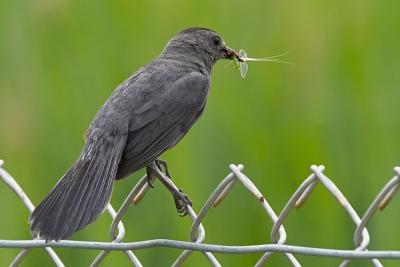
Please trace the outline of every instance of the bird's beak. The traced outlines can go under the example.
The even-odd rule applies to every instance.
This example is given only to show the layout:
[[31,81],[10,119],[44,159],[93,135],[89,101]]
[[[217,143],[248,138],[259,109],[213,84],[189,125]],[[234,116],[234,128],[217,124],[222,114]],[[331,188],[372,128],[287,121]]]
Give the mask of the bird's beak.
[[233,49],[227,46],[226,46],[221,50],[223,50],[225,54],[225,58],[228,59],[232,60],[237,59],[235,60],[241,61],[240,56],[239,58],[239,53]]

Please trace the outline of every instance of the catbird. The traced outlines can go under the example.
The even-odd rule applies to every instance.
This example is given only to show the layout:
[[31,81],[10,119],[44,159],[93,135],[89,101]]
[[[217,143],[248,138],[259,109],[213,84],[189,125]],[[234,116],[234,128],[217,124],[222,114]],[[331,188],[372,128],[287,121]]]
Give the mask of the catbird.
[[[95,220],[105,208],[110,198],[114,180],[122,179],[138,170],[146,167],[148,176],[154,174],[155,168],[166,167],[165,162],[159,159],[160,155],[177,144],[201,115],[204,110],[210,85],[210,78],[213,65],[220,59],[240,60],[238,53],[227,46],[222,38],[213,30],[197,27],[184,29],[169,41],[159,56],[141,68],[119,85],[94,117],[85,135],[85,144],[77,160],[39,205],[34,210],[29,219],[33,236],[47,241],[65,239]],[[164,178],[164,183],[173,195],[178,212],[185,213],[187,206],[191,204],[190,200],[179,191],[171,187]]]

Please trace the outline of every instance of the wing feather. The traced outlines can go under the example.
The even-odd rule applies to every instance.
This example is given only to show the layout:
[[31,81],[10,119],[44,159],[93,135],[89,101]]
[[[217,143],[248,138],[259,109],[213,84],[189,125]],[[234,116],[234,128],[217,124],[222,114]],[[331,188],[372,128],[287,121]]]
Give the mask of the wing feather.
[[153,95],[149,100],[136,108],[129,129],[127,143],[118,168],[116,179],[120,179],[147,165],[159,157],[162,153],[176,144],[187,132],[203,111],[207,96],[209,83],[207,77],[201,73],[195,72],[187,75],[169,84],[168,87],[161,90],[157,96]]

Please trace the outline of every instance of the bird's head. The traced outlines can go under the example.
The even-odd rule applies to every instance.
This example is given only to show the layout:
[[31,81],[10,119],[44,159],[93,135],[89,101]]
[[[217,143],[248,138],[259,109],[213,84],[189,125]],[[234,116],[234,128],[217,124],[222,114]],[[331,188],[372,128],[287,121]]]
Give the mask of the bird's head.
[[165,52],[169,53],[173,53],[180,54],[187,57],[191,57],[201,58],[208,62],[212,65],[220,59],[239,59],[238,52],[228,47],[225,42],[215,31],[205,28],[196,27],[192,27],[182,31],[172,38],[165,48]]

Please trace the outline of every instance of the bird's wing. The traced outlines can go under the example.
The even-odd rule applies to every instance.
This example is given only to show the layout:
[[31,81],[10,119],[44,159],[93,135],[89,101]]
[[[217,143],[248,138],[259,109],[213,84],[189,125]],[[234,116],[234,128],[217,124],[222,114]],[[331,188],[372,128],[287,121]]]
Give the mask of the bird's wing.
[[205,104],[209,85],[209,79],[201,73],[193,72],[171,83],[166,83],[167,88],[160,89],[158,94],[154,94],[148,102],[136,107],[130,124],[127,143],[120,163],[117,175],[118,180],[147,165],[160,156],[166,150],[172,147],[179,141],[201,114]]

